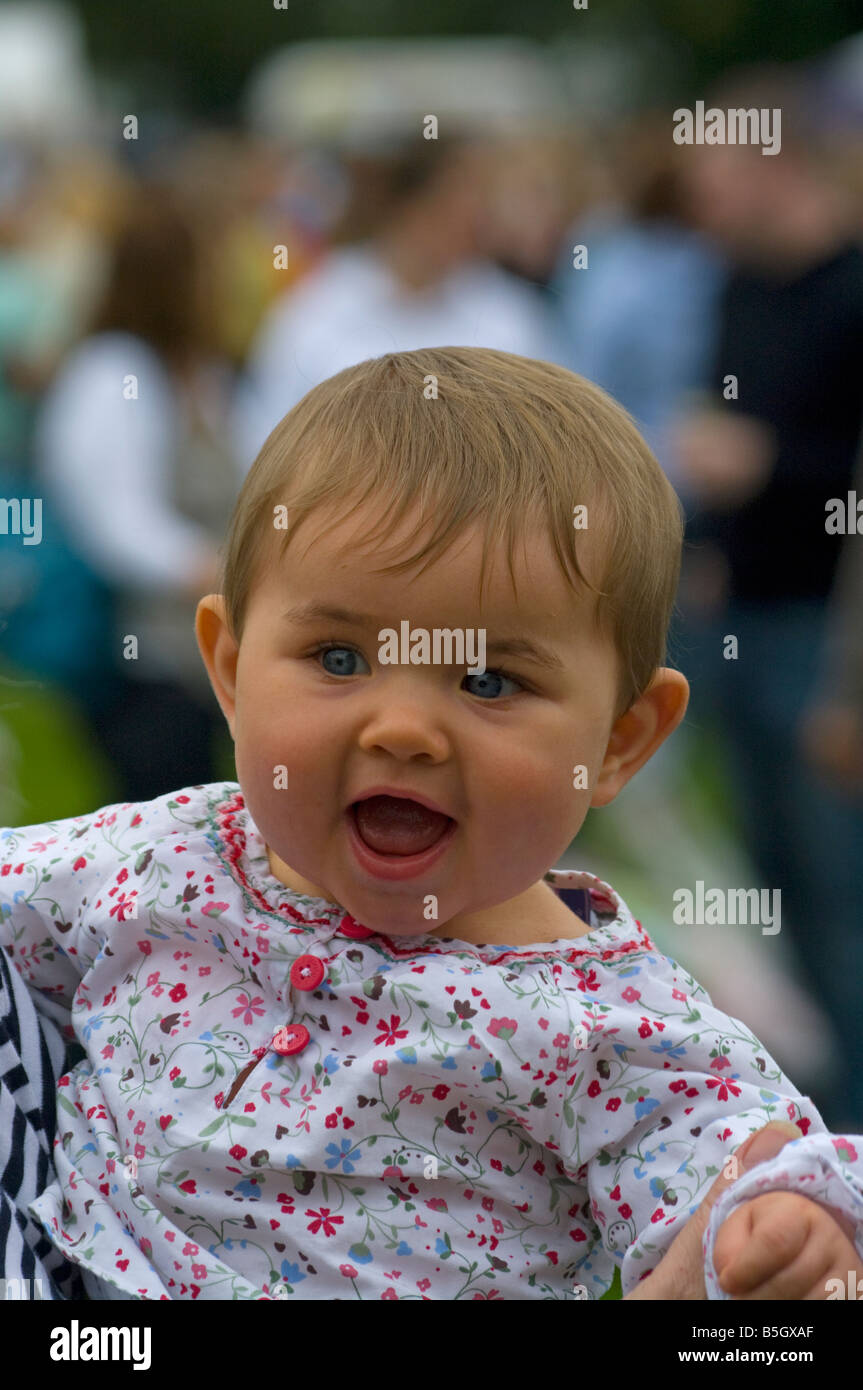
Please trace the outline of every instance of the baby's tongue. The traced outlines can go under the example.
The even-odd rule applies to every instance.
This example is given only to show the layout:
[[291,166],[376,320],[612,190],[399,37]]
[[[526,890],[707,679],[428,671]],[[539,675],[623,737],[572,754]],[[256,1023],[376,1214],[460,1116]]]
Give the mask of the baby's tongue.
[[357,803],[355,809],[356,821],[360,836],[367,845],[378,853],[407,855],[421,852],[436,843],[449,823],[449,817],[430,810],[412,800],[382,795],[378,795]]

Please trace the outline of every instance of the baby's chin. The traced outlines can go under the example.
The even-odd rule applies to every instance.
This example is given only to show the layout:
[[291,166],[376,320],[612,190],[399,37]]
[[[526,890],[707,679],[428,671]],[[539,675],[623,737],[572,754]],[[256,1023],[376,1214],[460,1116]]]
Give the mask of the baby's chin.
[[394,904],[388,908],[364,911],[359,901],[352,903],[307,880],[293,870],[267,844],[267,854],[270,871],[277,880],[292,890],[305,896],[319,899],[339,906],[360,925],[377,934],[395,939],[412,939],[431,933],[445,935],[442,924],[434,920],[426,920],[412,911],[408,913],[399,910]]

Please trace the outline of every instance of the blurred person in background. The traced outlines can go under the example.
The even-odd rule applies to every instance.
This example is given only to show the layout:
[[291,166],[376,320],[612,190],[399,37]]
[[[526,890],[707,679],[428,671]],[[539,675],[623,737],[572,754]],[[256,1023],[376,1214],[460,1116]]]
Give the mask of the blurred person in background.
[[266,317],[252,351],[237,403],[237,446],[248,468],[274,425],[316,384],[349,365],[383,353],[426,346],[479,345],[555,361],[558,349],[550,317],[537,290],[490,261],[485,210],[496,158],[495,147],[467,139],[443,137],[437,140],[419,139],[396,156],[352,160],[353,193],[342,226],[334,235],[340,243],[297,288],[282,295]]
[[[606,143],[610,194],[573,224],[553,284],[566,338],[566,365],[605,388],[631,412],[674,486],[686,488],[674,456],[672,425],[692,394],[707,387],[715,336],[718,298],[723,279],[723,257],[692,227],[681,182],[680,151],[669,139],[669,117],[647,111],[625,124]],[[586,248],[587,260],[582,269],[575,264],[578,246]]]
[[[812,768],[851,798],[863,798],[863,529],[845,536],[832,597],[820,679],[799,724],[800,745]],[[863,452],[861,448],[853,490],[859,506],[863,502]]]
[[593,196],[590,167],[582,136],[571,130],[564,135],[552,128],[548,131],[499,139],[489,152],[489,184],[485,203],[483,236],[486,253],[503,269],[549,291],[558,266],[560,246],[576,208],[583,208]]
[[[39,486],[33,472],[33,438],[40,396],[79,325],[90,281],[82,274],[84,261],[98,259],[97,249],[89,259],[82,246],[97,247],[99,235],[70,232],[79,253],[71,256],[74,274],[68,274],[70,225],[60,206],[56,161],[49,152],[18,140],[0,141],[0,496],[38,503]],[[35,545],[16,537],[5,537],[0,551],[0,656],[8,684],[38,686],[48,680],[85,699],[106,653],[107,592],[75,547],[60,518],[48,508],[41,507],[41,536]],[[65,597],[61,612],[55,602],[58,591]]]
[[[218,347],[237,369],[245,361],[261,322],[274,300],[301,280],[329,249],[329,231],[343,209],[345,176],[338,163],[321,152],[299,151],[240,131],[200,129],[187,137],[178,149],[160,154],[154,171],[175,188],[180,188],[206,221],[208,244],[220,270],[211,286],[211,317]],[[288,246],[287,264],[277,260],[273,250],[279,243]]]
[[[681,149],[670,140],[671,114],[646,110],[621,124],[603,143],[601,160],[587,181],[597,193],[570,227],[552,286],[565,337],[567,365],[610,391],[632,414],[686,507],[690,492],[674,451],[676,423],[709,384],[718,327],[719,299],[727,272],[723,256],[693,224],[683,177]],[[719,941],[715,932],[674,928],[665,909],[676,886],[700,880],[713,885],[751,881],[754,870],[730,818],[692,813],[702,798],[702,746],[711,733],[695,710],[614,805],[603,810],[601,833],[609,850],[615,842],[654,890],[656,909],[644,911],[655,939],[708,983],[711,994],[733,1014],[756,1021],[768,1046],[806,1084],[817,1085],[829,1064],[828,1027],[797,982],[781,948],[767,954],[746,928],[726,927]],[[683,670],[690,674],[685,638],[675,614],[668,642]]]
[[217,353],[211,314],[213,259],[205,220],[166,183],[145,180],[129,195],[110,246],[107,281],[88,333],[59,370],[43,405],[36,436],[37,469],[47,512],[55,508],[85,561],[111,591],[113,611],[108,643],[110,664],[99,672],[83,711],[116,776],[118,799],[151,799],[173,786],[209,782],[217,777],[214,738],[221,724],[196,655],[193,635],[196,600],[217,583],[218,549],[238,490],[239,468],[224,441],[232,375]]
[[[863,264],[852,196],[834,172],[806,86],[782,69],[733,77],[708,98],[711,107],[781,110],[781,152],[765,157],[759,144],[694,146],[686,153],[694,214],[734,264],[720,304],[719,333],[712,374],[716,403],[683,423],[677,439],[678,458],[698,507],[689,524],[690,557],[684,567],[680,599],[693,649],[693,700],[710,699],[723,731],[739,790],[740,812],[763,885],[782,891],[783,918],[797,948],[802,975],[826,1010],[841,1042],[841,1053],[820,1106],[831,1125],[859,1125],[863,1114],[863,1033],[860,1028],[859,982],[863,975],[863,799],[848,797],[813,772],[801,753],[797,730],[821,670],[830,598],[842,541],[825,530],[827,502],[851,489],[863,417]],[[738,639],[737,660],[724,660],[728,634]],[[729,373],[737,380],[737,398],[726,399]]]

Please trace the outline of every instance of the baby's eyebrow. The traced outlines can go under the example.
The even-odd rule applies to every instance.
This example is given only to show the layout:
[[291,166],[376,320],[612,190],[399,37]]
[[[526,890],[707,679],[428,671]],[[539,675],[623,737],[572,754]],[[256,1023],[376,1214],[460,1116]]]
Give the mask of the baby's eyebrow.
[[549,649],[524,637],[500,638],[486,643],[486,655],[512,656],[525,659],[552,671],[563,671],[565,667],[561,659]]
[[[313,600],[290,607],[281,616],[286,620],[302,624],[330,622],[379,630],[382,624],[374,616],[340,606]],[[486,642],[486,655],[508,656],[525,659],[549,670],[559,672],[565,669],[563,661],[550,649],[524,636],[515,636]]]
[[304,603],[295,605],[284,611],[282,617],[287,620],[298,623],[332,622],[365,627],[379,627],[380,625],[373,616],[334,605],[312,600]]

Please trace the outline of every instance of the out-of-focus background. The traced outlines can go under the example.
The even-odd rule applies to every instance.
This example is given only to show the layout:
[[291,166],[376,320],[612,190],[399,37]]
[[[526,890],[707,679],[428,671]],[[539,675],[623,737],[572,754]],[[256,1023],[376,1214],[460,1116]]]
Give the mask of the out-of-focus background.
[[[239,486],[266,434],[308,388],[347,364],[393,349],[472,342],[560,362],[606,386],[634,415],[683,501],[689,531],[670,656],[693,687],[686,723],[610,808],[594,811],[563,863],[597,872],[621,893],[659,945],[697,975],[720,1007],[749,1024],[833,1128],[863,1131],[863,543],[855,532],[863,395],[863,48],[851,0],[723,1],[613,0],[576,6],[429,0],[421,6],[277,3],[273,7],[86,4],[0,3],[0,825],[30,825],[235,774],[230,740],[198,656],[192,625],[197,598],[215,587],[219,550]],[[674,141],[674,110],[781,110],[781,148]],[[676,893],[698,887],[781,891],[781,926],[675,922]],[[846,523],[828,530],[824,510],[840,498]]]

